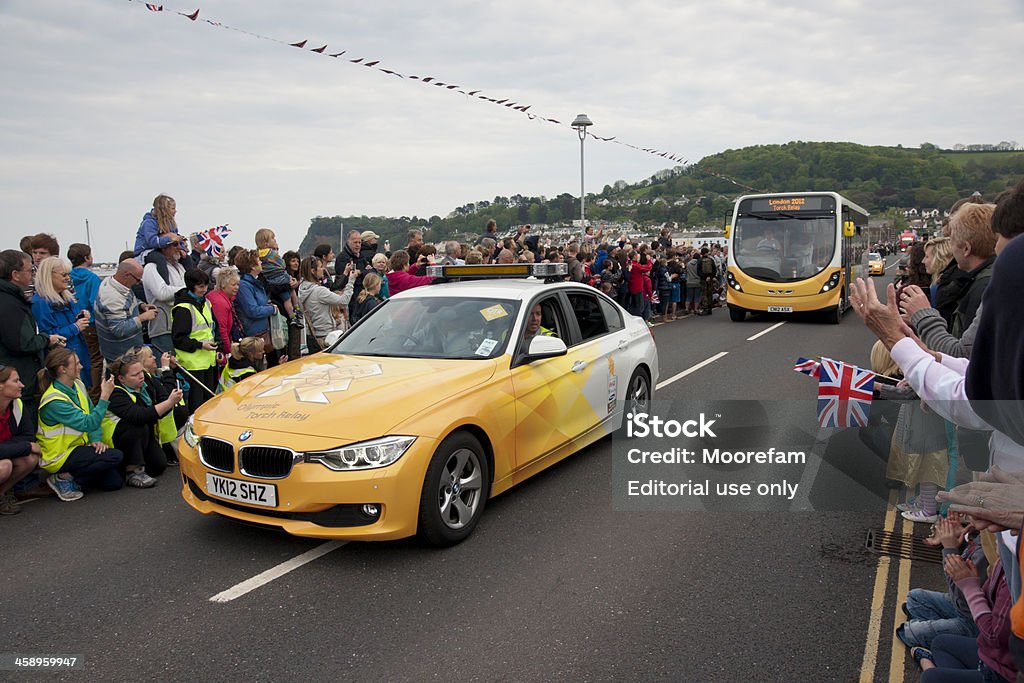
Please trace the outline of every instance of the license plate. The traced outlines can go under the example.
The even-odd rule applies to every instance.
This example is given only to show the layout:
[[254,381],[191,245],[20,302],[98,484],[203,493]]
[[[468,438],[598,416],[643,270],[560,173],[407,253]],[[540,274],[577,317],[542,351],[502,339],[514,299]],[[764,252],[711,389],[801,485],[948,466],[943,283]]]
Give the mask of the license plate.
[[775,313],[789,313],[793,312],[793,308],[789,306],[768,306],[768,312]]
[[277,507],[276,486],[272,485],[232,479],[207,473],[207,493],[213,496],[258,506]]

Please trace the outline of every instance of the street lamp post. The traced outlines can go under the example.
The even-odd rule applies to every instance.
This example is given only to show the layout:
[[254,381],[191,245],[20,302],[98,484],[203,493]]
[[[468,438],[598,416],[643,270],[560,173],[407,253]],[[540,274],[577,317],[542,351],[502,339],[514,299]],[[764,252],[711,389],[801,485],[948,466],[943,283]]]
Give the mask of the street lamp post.
[[585,219],[585,197],[584,174],[584,143],[587,133],[587,128],[593,124],[586,114],[578,114],[571,125],[577,131],[580,141],[581,192],[580,195],[581,204],[580,208],[581,224],[581,234],[585,234],[586,230]]

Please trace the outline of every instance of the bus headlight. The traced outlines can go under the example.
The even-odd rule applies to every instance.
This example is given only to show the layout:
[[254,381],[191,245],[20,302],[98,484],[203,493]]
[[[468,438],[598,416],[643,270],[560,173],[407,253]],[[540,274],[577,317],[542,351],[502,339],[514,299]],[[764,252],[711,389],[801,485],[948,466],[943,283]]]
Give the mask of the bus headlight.
[[417,438],[412,436],[391,436],[324,451],[305,453],[305,462],[317,462],[332,470],[339,471],[364,470],[383,467],[393,464],[406,452]]
[[841,271],[835,271],[832,275],[819,291],[819,293],[824,293],[830,291],[838,286],[841,276]]
[[726,272],[726,277],[728,286],[736,291],[743,292],[743,290],[741,286],[735,278],[731,270]]

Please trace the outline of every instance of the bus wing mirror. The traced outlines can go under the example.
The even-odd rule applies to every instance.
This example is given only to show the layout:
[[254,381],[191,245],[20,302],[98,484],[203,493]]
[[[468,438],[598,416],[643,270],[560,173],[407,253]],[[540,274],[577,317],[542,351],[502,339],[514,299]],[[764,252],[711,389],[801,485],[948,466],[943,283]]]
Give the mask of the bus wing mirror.
[[843,233],[845,237],[851,237],[855,236],[855,226],[853,221],[845,221],[843,224]]
[[731,231],[732,226],[727,224],[726,226],[725,224],[724,234],[726,239],[729,239]]

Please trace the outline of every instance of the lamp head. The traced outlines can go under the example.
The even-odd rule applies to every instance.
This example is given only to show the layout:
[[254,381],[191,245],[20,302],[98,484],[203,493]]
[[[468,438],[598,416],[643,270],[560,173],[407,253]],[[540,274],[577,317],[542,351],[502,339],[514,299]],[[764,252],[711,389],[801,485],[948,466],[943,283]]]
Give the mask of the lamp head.
[[578,129],[584,129],[589,126],[593,125],[591,121],[586,114],[578,114],[574,121],[572,122],[571,126]]

